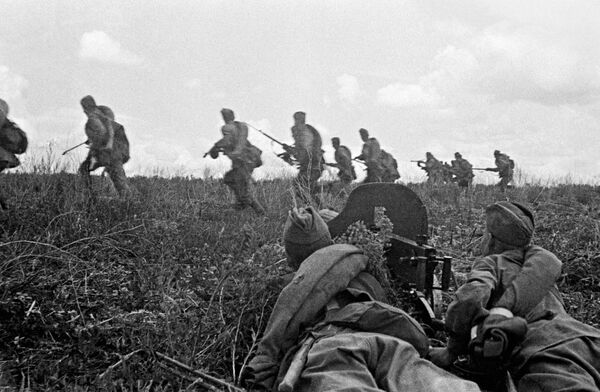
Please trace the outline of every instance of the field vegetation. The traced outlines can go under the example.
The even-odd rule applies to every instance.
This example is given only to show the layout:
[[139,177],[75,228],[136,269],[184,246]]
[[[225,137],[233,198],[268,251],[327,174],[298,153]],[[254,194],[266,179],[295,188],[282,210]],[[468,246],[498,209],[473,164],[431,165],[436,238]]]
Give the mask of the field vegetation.
[[[219,179],[136,177],[131,180],[138,193],[129,200],[118,200],[107,179],[94,177],[98,198],[87,194],[75,174],[59,173],[2,174],[2,190],[12,208],[0,214],[0,386],[17,390],[142,390],[169,391],[201,388],[195,373],[175,364],[173,360],[237,385],[268,318],[285,275],[291,272],[285,261],[281,235],[287,212],[294,204],[291,179],[262,180],[255,185],[256,198],[269,209],[266,216],[257,216],[251,211],[234,211],[230,193]],[[560,289],[565,293],[567,310],[576,318],[600,327],[600,187],[571,184],[528,184],[500,193],[495,187],[478,185],[465,196],[452,185],[431,187],[424,184],[408,184],[422,199],[429,211],[430,243],[455,259],[455,272],[459,284],[468,270],[482,230],[482,208],[494,201],[506,198],[531,204],[537,217],[536,243],[556,253],[564,263]],[[321,206],[341,210],[347,196],[343,191],[323,194]]]

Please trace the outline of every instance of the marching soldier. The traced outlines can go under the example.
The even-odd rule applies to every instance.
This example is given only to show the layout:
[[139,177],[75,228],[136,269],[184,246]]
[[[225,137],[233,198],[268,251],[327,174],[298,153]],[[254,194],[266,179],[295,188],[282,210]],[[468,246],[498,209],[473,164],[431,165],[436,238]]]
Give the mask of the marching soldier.
[[455,180],[460,188],[466,188],[471,187],[474,176],[473,167],[468,160],[464,159],[460,153],[456,151],[455,156],[455,160],[451,160],[451,166],[452,172],[455,176]]
[[494,151],[495,162],[496,168],[491,168],[490,171],[498,172],[499,177],[501,181],[497,184],[501,189],[503,193],[509,185],[513,180],[514,165],[514,161],[506,154],[502,153],[498,150]]
[[359,131],[361,139],[364,143],[362,149],[361,154],[354,159],[363,161],[367,168],[367,175],[363,182],[363,183],[378,182],[383,182],[384,169],[381,164],[381,148],[379,143],[376,138],[370,137],[368,131],[362,127]]
[[220,111],[225,124],[221,129],[222,138],[214,144],[208,154],[215,160],[221,151],[232,160],[232,165],[231,170],[224,175],[224,182],[234,193],[236,200],[235,209],[243,209],[251,206],[255,212],[259,214],[264,214],[265,210],[251,195],[250,187],[252,180],[251,176],[254,169],[262,165],[261,157],[262,151],[253,145],[248,140],[248,128],[246,124],[235,120],[234,112],[230,109],[225,108]]
[[[20,162],[16,155],[24,153],[26,151],[28,144],[28,140],[26,134],[12,121],[7,118],[9,111],[9,106],[4,100],[0,99],[0,172],[6,169],[14,168],[20,165]],[[0,209],[8,209],[8,205],[0,193]]]
[[108,106],[98,106],[93,97],[88,95],[81,99],[81,104],[84,112],[88,118],[85,127],[85,132],[88,138],[86,142],[89,146],[89,154],[80,166],[79,172],[83,177],[89,189],[91,189],[91,179],[90,172],[100,167],[105,167],[106,171],[111,179],[120,197],[126,197],[131,195],[131,189],[122,165],[130,160],[129,149],[129,143],[123,126],[116,122],[113,111]]
[[444,167],[442,163],[437,159],[430,152],[426,152],[426,161],[417,161],[417,165],[426,172],[428,178],[427,181],[428,184],[438,184],[443,183],[444,177]]
[[343,185],[347,185],[356,179],[356,174],[352,162],[352,158],[350,150],[346,146],[340,145],[340,140],[337,136],[331,139],[335,152],[334,158],[336,163],[334,164],[330,164],[330,166],[338,168],[338,176]]
[[295,145],[286,147],[286,152],[292,155],[293,159],[297,161],[299,165],[299,172],[297,176],[296,187],[297,195],[302,199],[307,201],[307,191],[318,203],[317,188],[317,182],[321,175],[323,170],[323,159],[322,140],[318,131],[313,127],[306,123],[306,113],[302,112],[296,112],[293,116],[295,123],[291,130]]

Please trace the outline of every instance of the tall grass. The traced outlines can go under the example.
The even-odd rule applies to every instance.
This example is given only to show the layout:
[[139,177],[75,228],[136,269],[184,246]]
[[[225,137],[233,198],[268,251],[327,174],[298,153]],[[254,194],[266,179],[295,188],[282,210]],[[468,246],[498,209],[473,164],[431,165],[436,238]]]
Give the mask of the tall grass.
[[[94,187],[100,197],[89,199],[78,177],[43,161],[37,172],[1,175],[3,190],[12,208],[0,215],[0,355],[2,363],[0,386],[37,390],[176,390],[191,385],[187,377],[165,368],[152,352],[156,351],[221,378],[237,383],[289,269],[284,261],[281,233],[287,212],[294,202],[293,178],[273,178],[256,182],[252,187],[257,200],[267,208],[266,216],[256,216],[251,210],[235,211],[229,206],[235,201],[225,185],[208,172],[202,179],[187,177],[135,177],[130,180],[137,191],[132,199],[118,200],[109,179],[94,175]],[[591,185],[532,183],[500,193],[496,187],[479,185],[465,193],[450,185],[407,184],[421,197],[429,212],[430,242],[445,253],[454,256],[458,280],[468,271],[481,229],[483,207],[502,198],[525,202],[534,207],[537,221],[536,242],[556,253],[566,263],[561,288],[566,293],[568,310],[577,318],[599,326],[600,272],[600,189]],[[320,207],[341,209],[349,191],[323,182]]]

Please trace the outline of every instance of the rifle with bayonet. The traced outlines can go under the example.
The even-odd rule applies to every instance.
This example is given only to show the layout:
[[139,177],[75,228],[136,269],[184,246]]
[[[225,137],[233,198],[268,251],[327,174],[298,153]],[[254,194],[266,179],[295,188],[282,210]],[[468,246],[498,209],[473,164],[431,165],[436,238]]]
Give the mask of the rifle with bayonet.
[[279,141],[273,137],[261,130],[255,127],[250,124],[245,123],[250,127],[257,131],[272,141],[280,145],[285,151],[276,155],[287,163],[293,166],[296,162],[293,157],[294,153],[294,147]]

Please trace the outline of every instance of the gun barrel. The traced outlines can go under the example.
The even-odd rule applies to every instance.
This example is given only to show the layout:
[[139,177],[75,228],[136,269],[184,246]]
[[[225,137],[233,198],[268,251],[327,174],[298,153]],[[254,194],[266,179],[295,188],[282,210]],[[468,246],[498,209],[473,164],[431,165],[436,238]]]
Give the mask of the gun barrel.
[[250,124],[246,123],[248,126],[259,132],[274,142],[282,146],[286,146],[286,145],[273,137],[269,135],[263,131],[255,127]]

